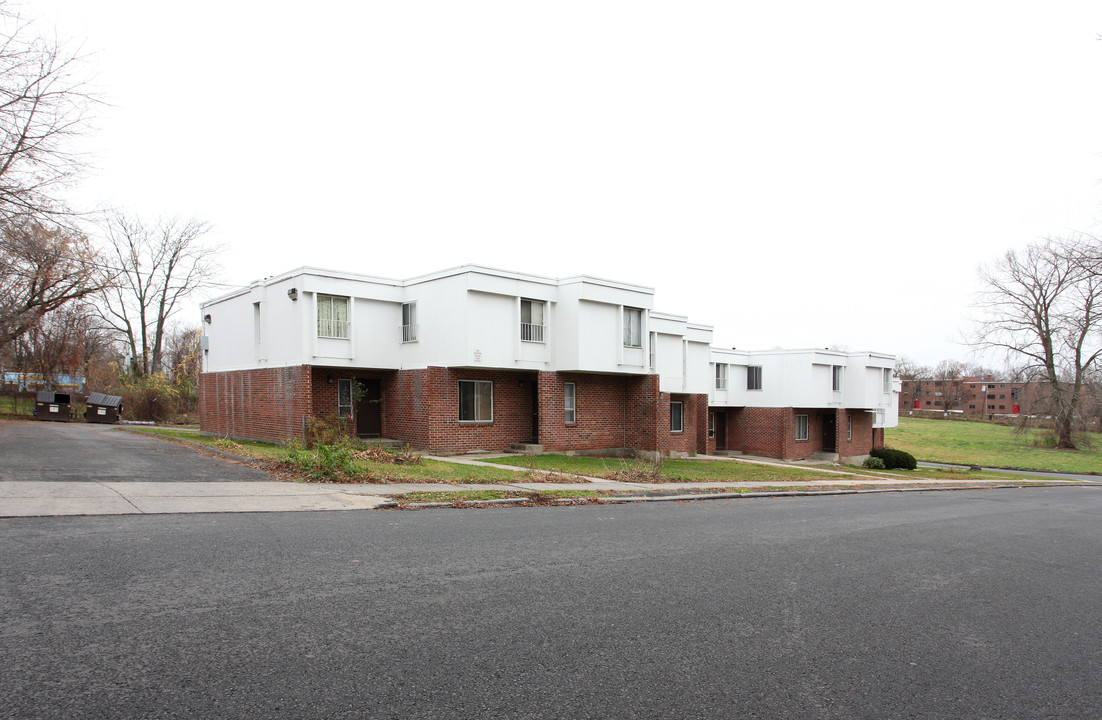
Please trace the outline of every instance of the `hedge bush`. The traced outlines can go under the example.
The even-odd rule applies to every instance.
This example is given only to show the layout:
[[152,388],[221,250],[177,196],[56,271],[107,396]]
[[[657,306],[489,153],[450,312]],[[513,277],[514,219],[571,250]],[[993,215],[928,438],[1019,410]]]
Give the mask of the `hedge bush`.
[[868,469],[885,469],[885,464],[883,460],[878,457],[871,456],[864,461],[863,466]]
[[913,455],[904,451],[897,450],[886,448],[875,448],[870,453],[871,456],[882,460],[886,469],[900,469],[913,470],[917,468],[917,462]]

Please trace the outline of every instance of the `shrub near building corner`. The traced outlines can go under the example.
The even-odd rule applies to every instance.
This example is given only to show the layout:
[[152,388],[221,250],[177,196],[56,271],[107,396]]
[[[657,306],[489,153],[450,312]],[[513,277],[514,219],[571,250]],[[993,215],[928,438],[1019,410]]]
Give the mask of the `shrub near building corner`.
[[917,468],[917,462],[913,455],[907,452],[888,448],[875,448],[871,450],[870,455],[883,461],[885,469],[898,469],[913,470]]

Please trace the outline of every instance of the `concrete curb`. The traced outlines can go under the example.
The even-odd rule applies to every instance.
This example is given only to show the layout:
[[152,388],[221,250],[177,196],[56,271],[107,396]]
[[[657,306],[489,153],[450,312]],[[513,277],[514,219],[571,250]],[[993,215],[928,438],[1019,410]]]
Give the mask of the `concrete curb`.
[[[762,491],[739,493],[711,493],[591,497],[584,496],[557,498],[537,506],[576,505],[578,500],[584,500],[588,503],[607,504],[743,499],[779,497],[806,497],[898,493],[1012,489],[1024,489],[1040,487],[1092,487],[1081,483],[1068,482],[1064,483],[1046,483],[1042,485],[1024,485],[1012,484],[937,486],[882,488],[860,488],[829,490],[785,491]],[[404,505],[394,504],[404,510],[439,509],[474,509],[486,505],[515,505],[533,502],[529,497],[483,500],[463,500],[414,503]]]

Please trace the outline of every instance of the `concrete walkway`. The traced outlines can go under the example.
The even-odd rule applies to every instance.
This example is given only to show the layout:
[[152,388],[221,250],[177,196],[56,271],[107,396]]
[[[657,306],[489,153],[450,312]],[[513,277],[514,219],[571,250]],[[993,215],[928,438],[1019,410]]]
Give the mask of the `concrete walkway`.
[[[672,495],[689,497],[701,492],[726,488],[750,491],[769,489],[797,491],[829,486],[846,488],[957,487],[983,487],[1007,482],[990,478],[949,478],[915,475],[908,477],[856,474],[854,469],[775,461],[767,458],[700,456],[710,460],[794,468],[804,466],[816,476],[807,482],[785,481],[657,483],[622,482],[593,477],[565,476],[574,482],[558,483],[519,482],[496,484],[398,483],[386,484],[329,484],[270,481],[270,475],[257,468],[195,453],[183,447],[148,437],[116,432],[113,428],[23,424],[5,426],[0,449],[4,467],[0,467],[0,517],[124,514],[325,511],[371,509],[395,506],[392,496],[416,492],[458,492],[466,490],[493,490],[518,492],[563,491],[613,491],[637,496]],[[502,465],[484,461],[501,455],[430,457],[440,461],[529,472],[531,467]],[[54,435],[70,457],[51,454],[47,469],[34,459],[44,456],[26,449]]]

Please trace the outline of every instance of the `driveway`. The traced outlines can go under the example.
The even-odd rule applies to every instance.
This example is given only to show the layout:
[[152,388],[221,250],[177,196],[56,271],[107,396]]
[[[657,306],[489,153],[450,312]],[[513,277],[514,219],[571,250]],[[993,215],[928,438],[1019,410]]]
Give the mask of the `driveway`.
[[122,430],[115,426],[77,422],[12,421],[0,423],[0,482],[53,481],[132,482],[256,482],[276,479],[264,471],[202,454],[189,447]]
[[203,454],[192,448],[104,425],[34,421],[0,421],[0,517],[74,515],[297,511],[367,509],[387,504],[387,498],[346,493],[341,486],[285,482],[262,470]]

